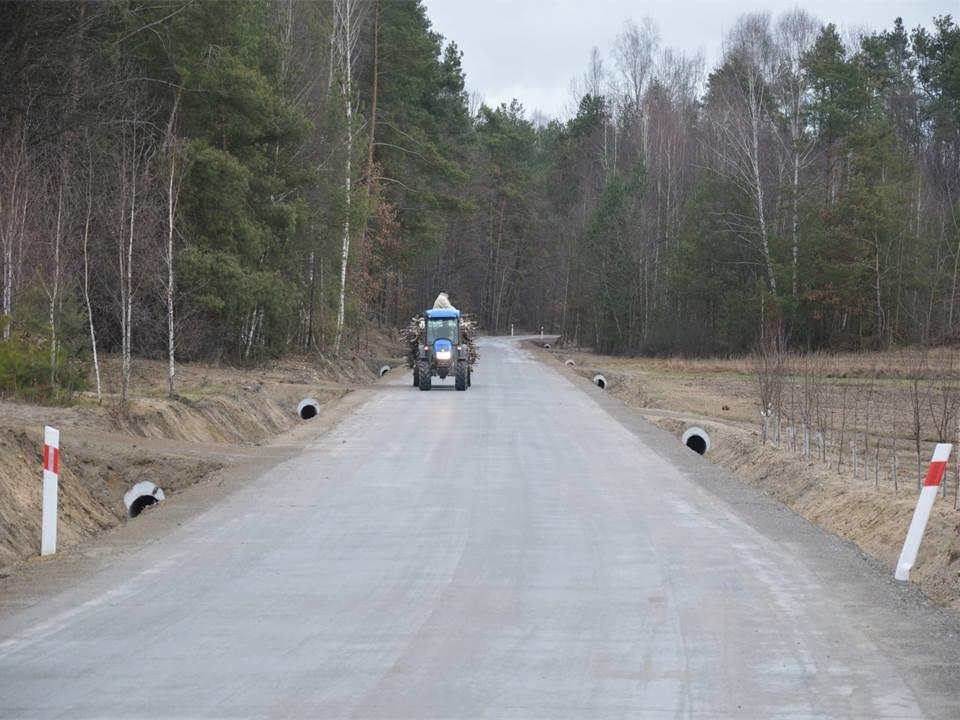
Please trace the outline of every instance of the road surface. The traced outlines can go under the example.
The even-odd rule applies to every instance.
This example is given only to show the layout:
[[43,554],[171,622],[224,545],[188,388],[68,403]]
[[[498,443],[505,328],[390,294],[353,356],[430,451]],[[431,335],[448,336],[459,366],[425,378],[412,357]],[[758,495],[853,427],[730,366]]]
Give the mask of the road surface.
[[454,393],[451,380],[427,393],[414,390],[406,373],[378,389],[351,417],[300,453],[163,535],[137,545],[70,588],[0,616],[0,718],[172,717],[435,718],[960,718],[957,640],[949,620],[843,544],[729,478],[666,434],[645,425],[585,381],[576,384],[533,358],[515,340],[489,339],[471,391]]

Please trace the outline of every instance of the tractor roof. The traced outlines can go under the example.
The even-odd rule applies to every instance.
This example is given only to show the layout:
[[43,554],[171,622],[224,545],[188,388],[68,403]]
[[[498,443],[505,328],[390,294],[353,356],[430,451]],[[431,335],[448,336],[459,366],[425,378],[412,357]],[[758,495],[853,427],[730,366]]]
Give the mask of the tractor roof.
[[460,318],[460,311],[454,308],[450,308],[448,309],[429,309],[425,311],[426,318],[437,319],[445,319]]

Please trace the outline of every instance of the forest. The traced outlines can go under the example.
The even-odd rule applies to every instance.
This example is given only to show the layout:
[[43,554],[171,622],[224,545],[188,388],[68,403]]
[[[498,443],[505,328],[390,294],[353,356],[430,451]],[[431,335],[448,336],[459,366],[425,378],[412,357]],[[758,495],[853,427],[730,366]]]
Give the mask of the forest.
[[433,31],[422,0],[106,0],[99,2],[4,2],[0,8],[0,392],[54,395],[93,383],[100,395],[99,355],[121,357],[124,400],[136,357],[164,358],[169,363],[169,393],[175,395],[177,361],[261,362],[292,351],[338,355],[359,348],[368,327],[399,327],[444,289],[491,334],[543,327],[567,342],[617,354],[732,355],[748,353],[773,334],[800,350],[852,350],[955,343],[960,335],[960,26],[948,15],[913,30],[892,18],[888,30],[850,36],[802,11],[743,15],[727,33],[717,65],[662,45],[653,21],[627,22],[612,47],[594,51],[576,85],[577,113],[565,121],[526,112],[522,98],[492,108],[468,92],[457,44]]

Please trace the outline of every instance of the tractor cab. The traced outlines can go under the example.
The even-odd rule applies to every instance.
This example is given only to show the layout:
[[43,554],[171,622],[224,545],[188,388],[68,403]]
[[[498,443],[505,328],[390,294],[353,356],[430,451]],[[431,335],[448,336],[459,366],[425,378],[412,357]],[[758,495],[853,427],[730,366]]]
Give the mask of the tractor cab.
[[459,345],[460,327],[460,314],[458,310],[448,309],[435,309],[426,311],[425,318],[425,343],[430,349],[434,355],[438,369],[442,367],[449,368],[453,358],[453,347]]

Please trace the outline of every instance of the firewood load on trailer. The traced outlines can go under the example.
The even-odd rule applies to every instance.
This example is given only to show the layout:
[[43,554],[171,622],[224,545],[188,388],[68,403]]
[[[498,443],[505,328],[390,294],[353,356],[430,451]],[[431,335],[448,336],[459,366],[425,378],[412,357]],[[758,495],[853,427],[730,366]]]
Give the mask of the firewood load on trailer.
[[[407,358],[408,367],[413,367],[418,357],[418,348],[424,341],[424,334],[425,328],[423,316],[414,316],[410,321],[407,327],[402,331],[401,336],[408,349]],[[470,349],[470,367],[476,367],[479,359],[479,352],[476,342],[479,332],[479,327],[475,319],[470,316],[462,315],[461,320],[461,340]]]
[[[407,327],[402,331],[401,336],[408,348],[407,359],[408,366],[412,368],[417,362],[419,347],[424,342],[425,324],[425,319],[423,315],[417,315],[411,319]],[[461,342],[469,348],[470,367],[475,367],[479,358],[479,353],[476,343],[479,332],[479,325],[472,316],[461,314],[460,330],[461,334]],[[433,309],[455,309],[449,300],[447,293],[441,292],[435,301]]]

